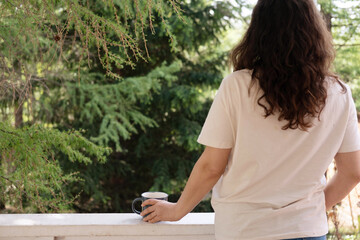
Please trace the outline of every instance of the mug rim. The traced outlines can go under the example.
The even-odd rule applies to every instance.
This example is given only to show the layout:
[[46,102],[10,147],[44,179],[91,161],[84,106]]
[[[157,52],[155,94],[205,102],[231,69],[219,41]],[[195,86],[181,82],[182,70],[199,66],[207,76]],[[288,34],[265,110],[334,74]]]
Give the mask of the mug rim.
[[[160,198],[164,198],[168,197],[168,194],[164,192],[160,192],[156,191],[153,192],[149,191],[147,192],[143,192],[141,195],[142,197],[147,198],[153,198],[155,199]],[[146,194],[158,194],[162,196],[152,197],[146,196]]]

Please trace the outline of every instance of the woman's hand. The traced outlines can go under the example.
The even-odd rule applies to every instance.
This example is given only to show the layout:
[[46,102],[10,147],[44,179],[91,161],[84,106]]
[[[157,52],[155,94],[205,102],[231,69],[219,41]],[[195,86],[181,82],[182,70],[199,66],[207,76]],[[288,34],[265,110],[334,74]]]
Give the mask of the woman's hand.
[[151,223],[155,223],[161,221],[177,221],[181,219],[181,218],[177,212],[176,203],[173,203],[161,200],[152,199],[148,199],[142,203],[142,206],[151,205],[151,206],[145,209],[140,215],[143,216],[147,215],[143,220],[143,221]]

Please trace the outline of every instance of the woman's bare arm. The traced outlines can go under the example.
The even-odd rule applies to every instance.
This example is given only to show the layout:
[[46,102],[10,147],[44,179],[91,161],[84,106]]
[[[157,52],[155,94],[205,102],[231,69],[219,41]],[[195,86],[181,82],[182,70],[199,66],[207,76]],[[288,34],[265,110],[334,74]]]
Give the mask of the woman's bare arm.
[[334,176],[331,178],[324,191],[325,192],[326,208],[329,211],[333,206],[339,202],[348,195],[351,191],[360,181],[360,151],[355,152],[343,153],[338,153],[335,157],[335,159],[337,170]]
[[149,214],[144,220],[149,222],[168,221],[175,221],[180,219],[192,210],[214,186],[223,173],[226,167],[231,149],[223,149],[208,147],[207,146],[198,160],[193,169],[183,192],[177,203],[172,203],[150,199],[144,202],[143,205],[153,205],[141,213],[142,216]]

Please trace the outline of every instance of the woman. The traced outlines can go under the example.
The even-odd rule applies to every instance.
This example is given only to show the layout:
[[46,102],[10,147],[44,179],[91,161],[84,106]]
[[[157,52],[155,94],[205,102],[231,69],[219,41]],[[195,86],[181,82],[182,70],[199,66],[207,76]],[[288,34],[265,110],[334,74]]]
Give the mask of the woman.
[[[348,86],[341,82],[329,69],[334,57],[334,53],[330,34],[313,0],[259,0],[254,9],[250,25],[243,39],[233,50],[231,58],[235,71],[223,80],[197,142],[207,146],[195,165],[182,195],[177,203],[171,203],[152,200],[145,201],[142,205],[153,205],[144,211],[142,215],[150,214],[143,221],[151,222],[179,220],[194,208],[203,197],[213,188],[212,197],[212,205],[215,211],[215,235],[217,240],[244,239],[248,240],[277,239],[325,239],[328,231],[326,212],[349,193],[360,180],[360,139],[358,131],[356,111]],[[324,175],[329,165],[335,157],[338,172],[327,184]]]

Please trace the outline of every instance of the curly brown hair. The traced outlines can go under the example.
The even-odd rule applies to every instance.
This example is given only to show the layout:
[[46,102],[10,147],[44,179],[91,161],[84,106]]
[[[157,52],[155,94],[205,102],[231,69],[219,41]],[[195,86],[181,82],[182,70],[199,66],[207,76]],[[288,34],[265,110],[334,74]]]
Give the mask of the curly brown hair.
[[[259,98],[257,102],[265,110],[265,117],[279,113],[278,120],[288,121],[281,129],[300,129],[306,131],[312,126],[312,119],[317,117],[320,121],[320,115],[325,105],[327,94],[325,82],[328,77],[338,82],[345,93],[346,89],[337,76],[329,70],[334,59],[335,53],[333,46],[331,33],[327,30],[326,24],[316,6],[313,0],[259,0],[253,11],[250,25],[241,41],[233,50],[230,57],[235,71],[243,69],[253,69],[251,87],[257,80],[264,93]],[[264,98],[268,104],[263,103]]]

